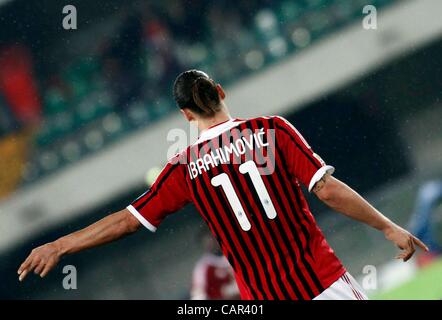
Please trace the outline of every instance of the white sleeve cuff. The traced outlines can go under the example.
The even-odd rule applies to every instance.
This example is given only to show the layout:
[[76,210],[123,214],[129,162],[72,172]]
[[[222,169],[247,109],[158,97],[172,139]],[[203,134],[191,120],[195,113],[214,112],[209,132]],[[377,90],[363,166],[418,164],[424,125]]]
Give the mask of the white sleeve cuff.
[[323,177],[326,173],[333,174],[335,170],[335,168],[329,165],[327,165],[318,169],[318,170],[313,176],[309,184],[308,191],[311,192],[316,183]]
[[153,232],[154,232],[158,229],[156,227],[147,220],[131,205],[130,204],[127,208],[139,221],[142,224],[148,229]]

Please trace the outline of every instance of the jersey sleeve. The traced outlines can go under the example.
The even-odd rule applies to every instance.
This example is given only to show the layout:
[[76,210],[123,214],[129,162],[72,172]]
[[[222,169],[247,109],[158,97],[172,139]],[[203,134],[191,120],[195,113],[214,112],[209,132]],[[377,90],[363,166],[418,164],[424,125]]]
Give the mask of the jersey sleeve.
[[307,187],[310,192],[318,181],[327,173],[333,174],[335,168],[326,164],[312,149],[300,133],[292,124],[282,117],[275,117],[275,137],[276,143],[288,168],[289,173]]
[[150,188],[143,194],[131,203],[127,208],[146,228],[155,233],[157,228],[167,215],[175,212],[183,207],[191,201],[185,177],[186,173],[184,166],[179,163],[168,162]]

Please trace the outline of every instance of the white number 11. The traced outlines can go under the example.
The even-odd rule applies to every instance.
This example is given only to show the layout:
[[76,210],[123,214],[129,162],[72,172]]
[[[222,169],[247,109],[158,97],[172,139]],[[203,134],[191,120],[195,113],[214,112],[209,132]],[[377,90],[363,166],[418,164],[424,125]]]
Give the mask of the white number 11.
[[[226,173],[221,173],[211,179],[211,184],[216,187],[221,186],[234,213],[241,227],[245,231],[251,230],[251,225],[249,220],[246,215],[243,207],[238,196],[235,191],[231,181]],[[265,209],[266,215],[269,219],[273,219],[276,217],[277,213],[262,178],[254,161],[247,161],[239,166],[239,170],[241,174],[249,174],[249,175],[263,207]]]

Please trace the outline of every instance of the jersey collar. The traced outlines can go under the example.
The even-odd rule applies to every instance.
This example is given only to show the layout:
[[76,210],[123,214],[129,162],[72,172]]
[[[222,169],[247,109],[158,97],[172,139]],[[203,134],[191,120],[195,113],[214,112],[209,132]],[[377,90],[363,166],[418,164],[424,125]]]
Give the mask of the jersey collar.
[[236,126],[242,122],[241,120],[236,118],[232,118],[232,119],[227,120],[214,125],[202,131],[199,137],[195,143],[199,143],[203,141],[211,139],[228,130]]

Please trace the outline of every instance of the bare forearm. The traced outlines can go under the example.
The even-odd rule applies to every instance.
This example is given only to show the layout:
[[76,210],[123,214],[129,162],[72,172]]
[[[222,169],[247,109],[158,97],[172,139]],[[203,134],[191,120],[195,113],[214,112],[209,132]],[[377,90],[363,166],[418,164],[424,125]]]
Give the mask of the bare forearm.
[[337,179],[330,176],[324,176],[315,186],[313,190],[319,199],[335,210],[342,213],[351,218],[371,226],[383,232],[386,238],[391,241],[402,250],[396,257],[405,261],[411,258],[415,251],[415,245],[419,246],[422,250],[429,251],[428,247],[419,239],[404,229],[394,223],[377,210],[355,191],[345,184]]
[[351,218],[369,225],[374,228],[383,231],[392,226],[393,222],[386,217],[371,205],[367,201],[351,188],[342,182],[332,177],[327,178],[334,181],[330,181],[333,185],[333,191],[324,196],[321,200],[333,209]]
[[32,250],[30,254],[18,269],[19,279],[21,281],[25,278],[27,274],[33,271],[43,277],[52,269],[56,266],[62,256],[69,253],[73,253],[104,244],[113,241],[137,230],[141,226],[138,221],[126,208],[124,210],[114,213],[79,231],[72,233],[57,240],[43,245]]
[[136,228],[131,226],[131,222],[128,221],[128,216],[126,210],[123,210],[110,215],[83,229],[60,238],[54,242],[60,252],[61,255],[74,253],[114,241],[130,233],[134,232]]

